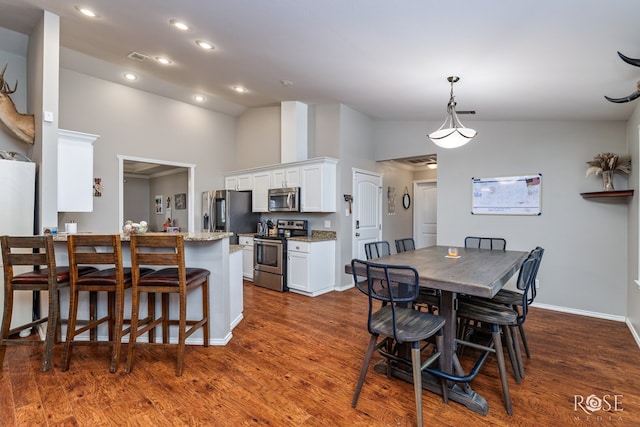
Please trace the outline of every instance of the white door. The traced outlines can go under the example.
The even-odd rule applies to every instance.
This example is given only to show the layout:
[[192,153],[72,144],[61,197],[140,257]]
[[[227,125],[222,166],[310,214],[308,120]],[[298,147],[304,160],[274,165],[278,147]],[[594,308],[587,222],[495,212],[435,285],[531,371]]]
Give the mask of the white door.
[[437,182],[414,182],[414,237],[417,248],[432,246],[437,244]]
[[366,259],[364,248],[365,243],[376,241],[380,240],[382,235],[382,179],[381,175],[371,172],[354,170],[353,175],[353,201],[352,205],[353,215],[353,228],[354,232],[353,241],[353,258]]

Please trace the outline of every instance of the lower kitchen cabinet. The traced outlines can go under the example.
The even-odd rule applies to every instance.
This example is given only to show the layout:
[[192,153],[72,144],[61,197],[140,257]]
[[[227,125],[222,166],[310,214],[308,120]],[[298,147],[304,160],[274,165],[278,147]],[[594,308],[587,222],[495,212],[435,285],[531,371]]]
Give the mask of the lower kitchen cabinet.
[[253,281],[254,267],[254,246],[253,237],[243,236],[239,236],[239,244],[243,246],[242,253],[242,275],[245,280]]
[[230,317],[230,328],[231,330],[237,326],[243,318],[243,283],[241,275],[242,251],[234,251],[229,253],[229,260],[230,264],[229,275],[230,307],[229,305]]
[[335,240],[312,242],[305,242],[292,240],[288,240],[287,245],[287,254],[288,258],[287,273],[289,291],[309,296],[317,296],[334,290],[335,274]]

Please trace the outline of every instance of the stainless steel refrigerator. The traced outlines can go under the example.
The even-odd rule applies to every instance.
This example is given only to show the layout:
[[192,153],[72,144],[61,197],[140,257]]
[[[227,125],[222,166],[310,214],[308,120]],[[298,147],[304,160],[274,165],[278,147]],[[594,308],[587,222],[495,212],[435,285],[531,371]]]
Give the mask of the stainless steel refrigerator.
[[233,232],[234,236],[230,240],[230,244],[238,244],[238,233],[255,233],[260,214],[252,212],[252,191],[215,190],[202,193],[202,211],[201,222],[202,230],[206,232],[220,231]]
[[[2,209],[0,209],[0,235],[30,236],[34,234],[34,214],[36,165],[22,155],[0,151],[0,200],[2,200]],[[14,300],[14,306],[11,325],[12,328],[18,325],[29,323],[32,318],[32,292],[16,292]],[[4,305],[4,285],[0,289],[0,319]],[[21,273],[27,271],[27,267],[16,267],[16,273]],[[0,255],[0,269],[2,264],[2,259]]]

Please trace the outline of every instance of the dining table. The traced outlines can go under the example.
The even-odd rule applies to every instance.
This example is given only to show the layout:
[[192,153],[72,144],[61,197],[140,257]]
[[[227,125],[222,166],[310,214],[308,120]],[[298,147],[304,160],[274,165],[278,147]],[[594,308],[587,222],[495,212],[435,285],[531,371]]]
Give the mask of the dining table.
[[[443,372],[460,377],[460,372],[453,367],[456,349],[457,303],[457,295],[462,294],[487,298],[493,298],[519,269],[521,264],[529,253],[525,251],[501,250],[457,247],[457,256],[449,255],[451,246],[431,246],[381,257],[370,261],[382,264],[411,266],[417,270],[420,286],[440,291],[440,305],[437,313],[446,320],[443,330],[444,348],[440,357],[440,368]],[[467,380],[462,387],[454,381],[449,381],[448,398],[462,404],[471,410],[484,415],[488,414],[488,405],[485,399],[470,387]],[[423,376],[423,388],[436,393],[441,393],[440,382],[426,373]],[[411,374],[397,369],[393,375],[412,382]],[[351,264],[347,264],[344,271],[349,274],[353,273]],[[364,271],[355,270],[357,274],[367,275]],[[391,279],[401,281],[403,277],[391,277]]]

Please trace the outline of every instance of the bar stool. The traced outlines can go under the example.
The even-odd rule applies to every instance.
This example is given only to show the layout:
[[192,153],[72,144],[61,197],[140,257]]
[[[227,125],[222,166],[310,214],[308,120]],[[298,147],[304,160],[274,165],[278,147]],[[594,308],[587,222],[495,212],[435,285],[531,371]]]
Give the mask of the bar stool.
[[[112,349],[111,356],[110,373],[116,372],[119,361],[122,337],[130,332],[130,328],[124,328],[124,295],[125,289],[130,288],[132,279],[131,268],[123,268],[121,242],[120,235],[69,235],[67,241],[69,258],[70,278],[70,297],[69,316],[62,370],[67,371],[69,367],[73,345],[110,345]],[[88,321],[79,321],[84,325],[76,330],[78,311],[79,292],[90,292],[90,317]],[[88,341],[79,341],[74,339],[79,335],[87,331],[97,331],[97,327],[105,322],[108,326],[108,341],[100,341],[95,333],[91,335]],[[95,315],[95,302],[98,292],[106,292],[108,300],[107,315],[97,319]],[[79,272],[85,265],[107,265],[111,267],[86,274],[80,276]],[[142,274],[148,273],[152,269],[143,269]]]
[[[60,319],[59,290],[67,286],[69,279],[69,267],[57,267],[52,236],[32,236],[18,237],[5,235],[0,238],[1,243],[4,275],[4,311],[0,341],[0,368],[3,362],[7,345],[44,345],[43,359],[41,371],[45,372],[51,368],[53,351],[55,342],[60,339]],[[48,316],[38,319],[10,330],[13,307],[14,291],[48,291]],[[10,336],[38,325],[47,322],[46,335],[44,341],[26,339],[10,338]],[[23,268],[29,266],[31,271],[15,275],[14,267]],[[97,269],[90,267],[84,267],[77,274],[85,274]],[[41,265],[46,268],[40,269]]]
[[[131,328],[126,369],[127,374],[131,371],[137,348],[146,345],[177,346],[176,376],[181,376],[183,372],[185,347],[186,339],[201,327],[203,331],[203,345],[209,347],[209,294],[208,289],[210,272],[202,268],[186,268],[183,236],[178,234],[167,235],[132,235],[130,243],[131,255],[131,263],[133,271]],[[154,293],[162,293],[162,315],[155,319],[154,303],[149,303],[149,323],[139,329],[139,301],[142,293],[146,293],[148,300],[154,301]],[[199,287],[202,291],[202,318],[198,320],[187,320],[187,293]],[[140,336],[153,330],[158,325],[162,325],[163,344],[155,343],[151,337],[147,343],[137,341]],[[169,294],[177,294],[179,298],[179,319],[170,319],[169,306]],[[169,344],[169,329],[171,325],[178,325],[178,344]],[[140,265],[165,267],[143,276],[137,271]]]

